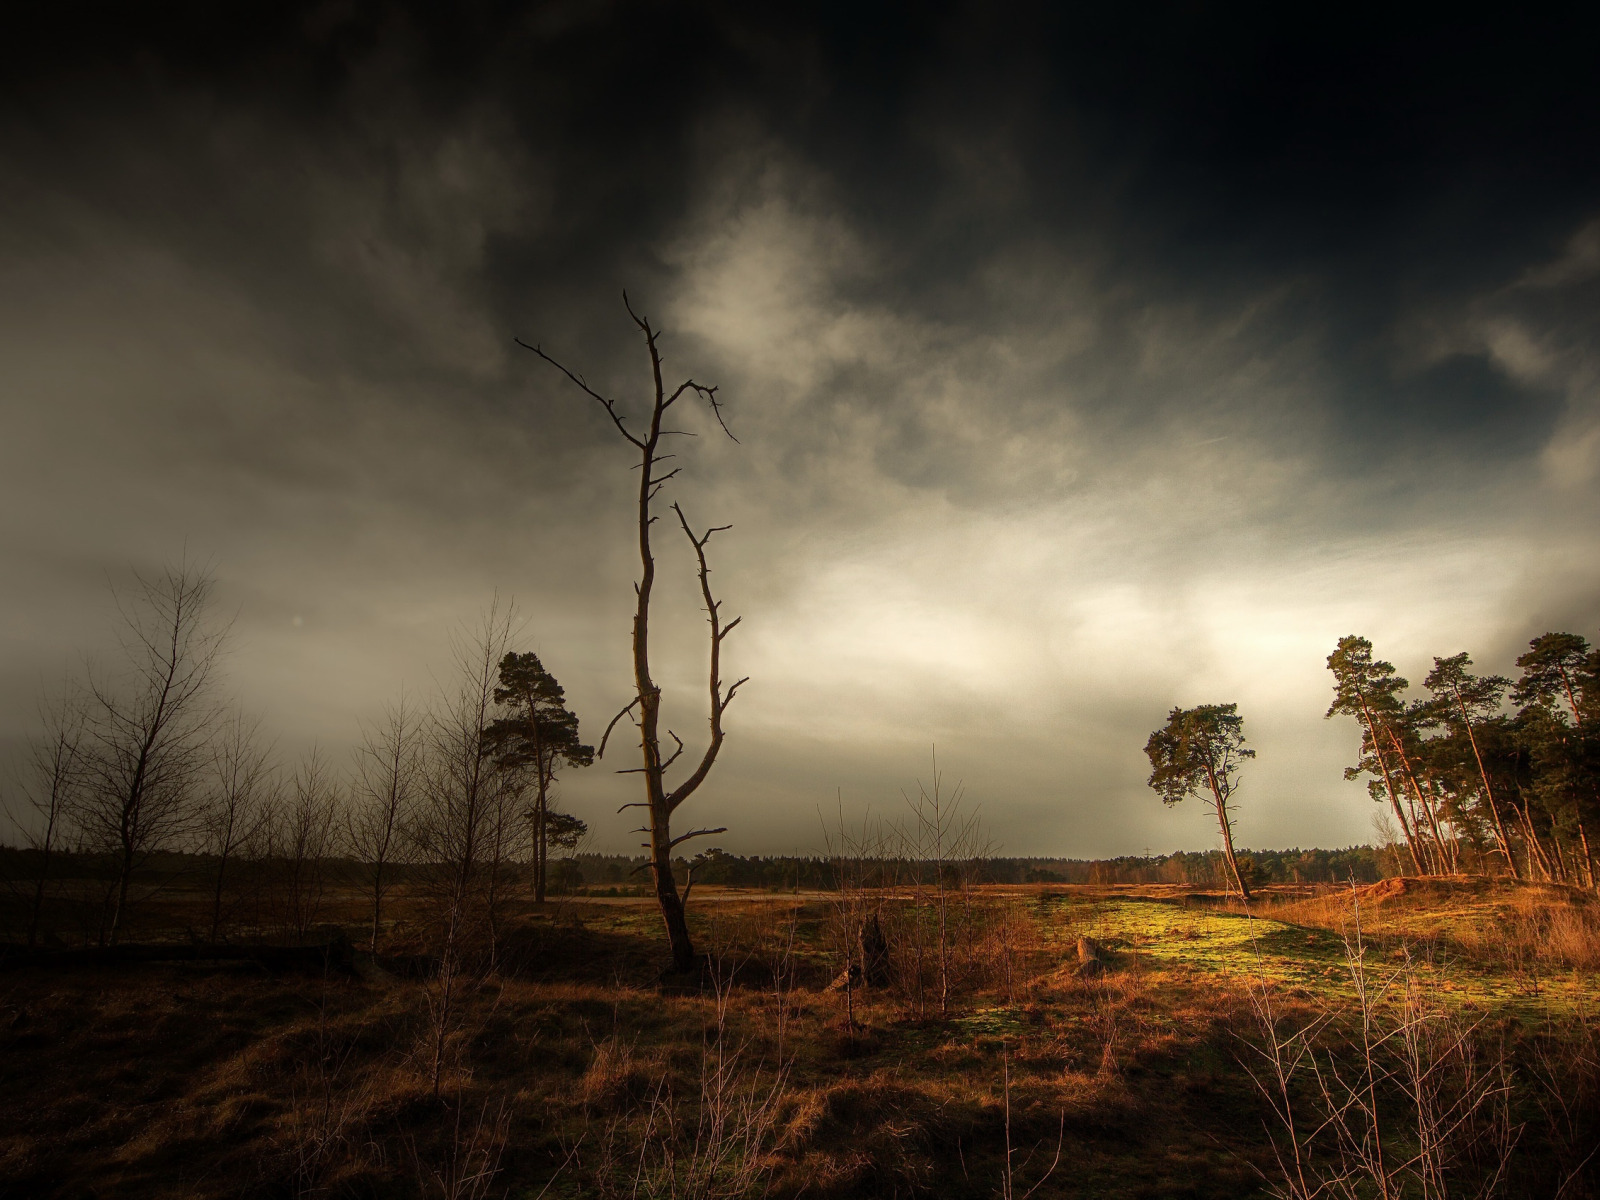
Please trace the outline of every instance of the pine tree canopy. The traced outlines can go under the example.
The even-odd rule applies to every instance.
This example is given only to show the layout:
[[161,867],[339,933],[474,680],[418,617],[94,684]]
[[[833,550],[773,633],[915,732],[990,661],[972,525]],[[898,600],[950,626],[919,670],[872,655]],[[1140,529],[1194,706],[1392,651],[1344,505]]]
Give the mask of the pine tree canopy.
[[593,763],[594,749],[580,742],[577,716],[566,707],[563,688],[534,653],[508,653],[499,664],[499,683],[493,698],[504,714],[492,722],[485,731],[487,751],[502,768],[536,767],[546,780],[552,778],[558,762],[581,767]]

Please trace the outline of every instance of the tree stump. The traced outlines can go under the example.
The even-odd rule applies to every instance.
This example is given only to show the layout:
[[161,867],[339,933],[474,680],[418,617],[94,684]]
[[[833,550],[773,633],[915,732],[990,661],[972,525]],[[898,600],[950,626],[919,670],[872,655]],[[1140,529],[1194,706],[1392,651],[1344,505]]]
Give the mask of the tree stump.
[[875,911],[862,928],[860,939],[860,957],[863,979],[866,985],[872,987],[886,987],[890,980],[890,965],[888,945],[878,915]]
[[1076,973],[1079,977],[1092,977],[1103,973],[1106,968],[1103,949],[1095,939],[1083,935],[1077,942],[1077,952],[1079,963]]

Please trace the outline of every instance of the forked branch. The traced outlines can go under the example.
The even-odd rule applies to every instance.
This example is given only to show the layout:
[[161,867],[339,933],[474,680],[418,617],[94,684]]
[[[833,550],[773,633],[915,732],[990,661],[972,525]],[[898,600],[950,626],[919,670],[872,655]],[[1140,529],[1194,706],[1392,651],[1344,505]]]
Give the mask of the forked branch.
[[680,505],[674,503],[673,509],[685,534],[695,551],[702,594],[711,628],[709,674],[710,740],[697,769],[665,798],[670,810],[676,808],[700,786],[714,763],[724,738],[722,720],[724,712],[748,677],[737,680],[724,691],[720,675],[720,653],[722,641],[739,623],[740,617],[723,627],[720,616],[720,602],[715,599],[709,581],[710,570],[704,549],[715,533],[726,530],[731,526],[711,527],[700,537],[694,534]]

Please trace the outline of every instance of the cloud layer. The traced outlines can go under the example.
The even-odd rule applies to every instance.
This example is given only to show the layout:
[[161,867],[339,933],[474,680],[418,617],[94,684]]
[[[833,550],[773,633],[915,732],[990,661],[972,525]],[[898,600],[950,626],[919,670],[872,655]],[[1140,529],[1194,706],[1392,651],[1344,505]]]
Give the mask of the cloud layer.
[[[187,552],[212,559],[237,626],[232,685],[294,752],[316,740],[336,750],[396,691],[431,692],[450,632],[498,594],[520,601],[527,632],[595,731],[627,697],[630,460],[601,414],[511,338],[533,338],[625,402],[643,395],[644,364],[616,295],[622,285],[664,327],[671,370],[720,384],[739,445],[689,414],[678,497],[698,523],[736,523],[714,544],[720,593],[746,618],[729,649],[750,684],[733,713],[725,761],[695,805],[736,850],[783,851],[820,844],[820,812],[892,807],[938,752],[1010,852],[1090,855],[1210,844],[1203,813],[1166,813],[1144,785],[1143,740],[1172,704],[1238,700],[1259,754],[1243,793],[1245,843],[1343,843],[1369,837],[1370,803],[1341,777],[1355,731],[1326,721],[1325,656],[1339,635],[1361,631],[1409,675],[1462,648],[1497,671],[1544,628],[1595,635],[1600,613],[1600,393],[1594,351],[1600,248],[1595,96],[1569,61],[1571,31],[1515,32],[1504,51],[1546,50],[1545,69],[1476,73],[1496,38],[1455,29],[1442,47],[1403,29],[1365,41],[1310,28],[1128,27],[1040,12],[1000,27],[979,12],[947,8],[921,26],[572,4],[439,26],[406,9],[263,8],[249,47],[197,22],[130,29],[112,17],[100,43],[66,50],[63,29],[34,29],[0,133],[0,402],[4,402],[0,718],[7,739],[25,737],[33,693],[110,644],[108,583]],[[667,532],[660,661],[675,729],[698,731],[703,648],[686,557]],[[595,769],[566,787],[605,847],[627,846],[626,780]]]

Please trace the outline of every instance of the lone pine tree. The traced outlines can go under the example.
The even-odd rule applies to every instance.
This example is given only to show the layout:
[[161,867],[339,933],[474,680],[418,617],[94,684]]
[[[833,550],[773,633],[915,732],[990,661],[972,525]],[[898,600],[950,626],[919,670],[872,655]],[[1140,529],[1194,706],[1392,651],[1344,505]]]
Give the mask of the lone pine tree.
[[[502,769],[532,771],[536,794],[530,815],[533,825],[535,902],[545,902],[548,882],[548,853],[554,831],[549,793],[561,766],[588,767],[596,757],[593,747],[581,743],[577,716],[566,707],[564,689],[534,653],[509,653],[500,662],[493,698],[504,714],[496,718],[486,729],[486,746]],[[562,823],[563,841],[571,833],[570,825]]]
[[1165,726],[1151,734],[1144,749],[1153,767],[1148,783],[1169,807],[1191,796],[1203,798],[1214,808],[1222,833],[1225,859],[1234,885],[1246,901],[1251,895],[1234,850],[1229,813],[1229,802],[1238,785],[1237,773],[1243,760],[1256,757],[1255,750],[1244,747],[1243,722],[1234,703],[1219,705],[1201,705],[1191,709],[1172,708]]

